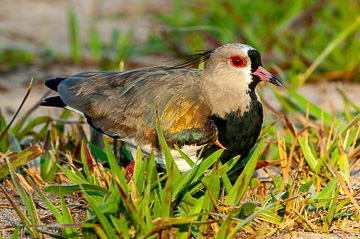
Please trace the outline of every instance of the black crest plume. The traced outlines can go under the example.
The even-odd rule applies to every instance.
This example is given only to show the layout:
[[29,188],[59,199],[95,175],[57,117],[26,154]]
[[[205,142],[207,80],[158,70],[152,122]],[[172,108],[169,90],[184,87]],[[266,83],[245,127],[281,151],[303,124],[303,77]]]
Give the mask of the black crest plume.
[[193,67],[198,67],[201,63],[206,62],[209,58],[213,50],[208,50],[206,51],[200,51],[200,53],[197,53],[195,54],[182,57],[182,60],[178,63],[172,66],[176,68]]

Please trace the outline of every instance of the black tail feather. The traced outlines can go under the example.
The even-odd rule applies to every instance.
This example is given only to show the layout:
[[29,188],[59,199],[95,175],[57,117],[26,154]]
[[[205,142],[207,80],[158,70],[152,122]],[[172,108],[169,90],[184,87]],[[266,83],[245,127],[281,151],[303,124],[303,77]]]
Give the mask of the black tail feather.
[[45,82],[45,85],[49,88],[55,91],[57,91],[57,88],[61,81],[65,80],[67,78],[53,78],[55,79],[50,79]]
[[64,108],[66,105],[59,96],[54,96],[56,97],[50,97],[42,99],[42,103],[41,101],[40,105],[45,106],[57,107]]

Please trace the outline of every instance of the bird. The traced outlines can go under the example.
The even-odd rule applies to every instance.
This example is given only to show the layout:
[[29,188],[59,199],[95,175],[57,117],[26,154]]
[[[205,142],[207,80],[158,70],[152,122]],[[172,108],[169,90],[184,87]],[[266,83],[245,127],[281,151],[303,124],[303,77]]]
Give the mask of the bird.
[[[149,156],[152,150],[155,150],[155,161],[162,168],[166,169],[166,162],[156,134],[156,117],[158,117],[163,134],[178,168],[182,174],[193,168],[184,160],[174,146],[178,147],[197,165],[205,155],[209,155],[220,147],[225,149],[219,159],[225,161],[238,155],[244,158],[255,144],[259,136],[263,121],[263,110],[261,101],[256,91],[256,86],[262,81],[268,82],[279,87],[283,86],[282,82],[262,67],[261,56],[258,50],[248,45],[240,43],[227,43],[213,50],[204,51],[193,55],[180,63],[169,66],[158,66],[142,68],[120,72],[102,71],[83,72],[66,78],[56,78],[45,81],[45,85],[49,88],[58,92],[57,96],[42,99],[41,105],[73,109],[84,114],[90,126],[106,135],[124,141],[135,159],[136,151],[138,145],[145,156]],[[207,64],[201,69],[191,67],[203,62]],[[201,151],[202,158],[198,158]]]

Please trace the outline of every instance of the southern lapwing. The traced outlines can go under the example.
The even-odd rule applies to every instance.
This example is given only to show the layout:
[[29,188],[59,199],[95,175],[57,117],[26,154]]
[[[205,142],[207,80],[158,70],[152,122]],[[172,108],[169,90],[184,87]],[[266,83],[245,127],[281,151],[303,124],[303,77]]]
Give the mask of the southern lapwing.
[[[58,92],[58,96],[43,99],[41,106],[69,107],[81,112],[85,115],[89,124],[95,129],[109,136],[126,142],[134,156],[138,145],[147,156],[155,148],[157,163],[165,168],[165,161],[158,143],[156,132],[156,107],[157,105],[161,128],[176,163],[181,172],[186,172],[191,168],[174,148],[175,144],[196,163],[200,161],[198,157],[200,150],[205,147],[202,154],[206,155],[221,147],[226,148],[220,159],[225,160],[238,155],[246,156],[255,143],[259,135],[263,120],[263,111],[261,102],[255,88],[260,81],[267,81],[278,86],[282,86],[281,82],[262,67],[260,52],[245,44],[234,43],[224,45],[214,50],[196,54],[183,63],[173,66],[163,66],[144,68],[121,72],[106,72],[100,71],[80,73],[67,78],[57,78],[46,81],[46,86]],[[203,70],[189,67],[204,60],[208,62]]]

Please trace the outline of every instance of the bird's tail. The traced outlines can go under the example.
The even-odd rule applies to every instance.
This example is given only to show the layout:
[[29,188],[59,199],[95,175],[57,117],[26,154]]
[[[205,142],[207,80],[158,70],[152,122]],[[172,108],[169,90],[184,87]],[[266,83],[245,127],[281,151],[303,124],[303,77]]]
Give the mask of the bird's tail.
[[41,103],[39,104],[43,106],[58,107],[62,108],[66,107],[66,105],[59,96],[57,96],[53,97],[43,98]]
[[[67,106],[59,96],[56,96],[54,97],[43,98],[41,103],[39,104],[43,106],[58,107],[63,108]],[[45,82],[45,85],[49,88],[55,91],[57,91],[57,88],[60,83],[67,78],[53,78],[55,79],[50,79]]]
[[45,85],[49,88],[55,91],[57,91],[57,88],[60,83],[67,78],[53,78],[55,79],[50,79],[45,82]]

